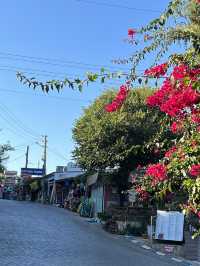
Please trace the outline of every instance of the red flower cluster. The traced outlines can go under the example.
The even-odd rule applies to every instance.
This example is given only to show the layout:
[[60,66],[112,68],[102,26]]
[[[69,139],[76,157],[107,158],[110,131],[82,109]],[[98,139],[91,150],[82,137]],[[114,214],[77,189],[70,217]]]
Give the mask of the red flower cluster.
[[196,148],[197,144],[197,141],[193,140],[191,143],[192,148]]
[[198,102],[200,98],[200,94],[190,86],[187,87],[182,89],[183,90],[178,91],[178,90],[170,95],[170,97],[161,105],[160,109],[167,114],[172,117],[177,117],[175,116],[180,115],[184,108],[189,107]]
[[167,96],[168,96],[170,92],[173,88],[171,83],[169,79],[166,79],[163,84],[161,88],[158,90],[152,95],[148,97],[147,98],[147,103],[149,106],[156,107],[160,107],[164,101]]
[[195,207],[190,204],[186,205],[185,204],[182,206],[185,210],[186,209],[195,214],[196,214],[200,221],[200,211],[198,211]]
[[120,88],[120,89],[115,98],[112,102],[113,103],[108,104],[105,106],[105,110],[108,112],[114,112],[118,110],[123,104],[127,97],[129,92],[129,89],[127,85],[122,85]]
[[165,157],[168,158],[170,158],[177,150],[176,146],[171,147],[165,154]]
[[152,184],[153,185],[155,185],[168,179],[167,175],[167,171],[165,166],[162,164],[158,163],[158,164],[151,165],[147,168],[146,172],[146,176],[150,176],[153,177]]
[[182,79],[187,75],[188,71],[188,67],[185,65],[181,64],[181,65],[176,66],[173,71],[171,75],[173,77],[174,77],[175,80],[180,80]]
[[183,125],[182,121],[177,121],[179,122],[173,122],[170,128],[173,133],[175,134],[181,131],[182,130],[184,125]]
[[189,172],[190,175],[195,177],[200,176],[200,164],[196,164],[198,165],[194,165],[192,166],[190,171]]
[[[184,109],[187,107],[191,108],[195,104],[197,104],[200,100],[200,94],[197,90],[193,89],[192,84],[188,85],[184,83],[184,78],[187,78],[193,81],[197,80],[198,76],[200,73],[200,69],[195,69],[189,70],[187,66],[183,65],[180,65],[175,67],[171,75],[171,78],[167,78],[164,82],[160,89],[151,96],[147,98],[147,104],[151,106],[157,107],[161,108],[159,109],[172,117],[176,117],[183,113]],[[172,78],[179,83],[175,85],[174,81],[171,80]]]
[[137,187],[136,190],[137,194],[138,192],[139,198],[141,201],[147,201],[148,200],[150,196],[148,192],[146,191],[144,191],[146,190],[141,187]]
[[200,111],[198,110],[193,110],[192,113],[191,118],[192,122],[196,124],[200,124]]
[[158,65],[149,69],[148,69],[143,73],[146,75],[150,77],[153,77],[157,78],[165,75],[167,71],[168,65],[167,63],[163,63],[165,64]]
[[137,32],[135,29],[128,29],[128,36],[131,38],[133,38]]

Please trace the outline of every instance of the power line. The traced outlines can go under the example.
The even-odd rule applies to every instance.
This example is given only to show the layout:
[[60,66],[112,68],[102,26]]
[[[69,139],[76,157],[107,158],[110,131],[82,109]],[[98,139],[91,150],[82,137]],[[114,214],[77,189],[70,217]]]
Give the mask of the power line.
[[28,128],[21,120],[16,117],[16,115],[11,112],[7,106],[2,103],[0,103],[0,108],[7,116],[16,126],[25,132],[25,134],[27,134],[31,136],[32,138],[37,139],[40,135],[32,130],[33,129]]
[[19,133],[19,131],[17,130],[20,130],[15,128],[17,127],[13,126],[13,124],[6,118],[4,118],[6,117],[1,114],[3,113],[0,113],[0,117],[6,122],[8,127],[6,128],[15,135],[19,136],[20,138],[24,137],[22,138],[30,138],[30,136],[28,136],[22,133],[23,132]]
[[88,4],[99,5],[113,8],[117,8],[131,10],[139,12],[146,12],[150,13],[148,12],[155,13],[161,13],[161,11],[157,10],[149,9],[137,8],[123,5],[119,4],[111,4],[111,3],[95,1],[91,0],[74,0],[74,1]]
[[[23,147],[27,147],[27,144],[28,143],[23,143],[25,144],[21,144],[13,147],[14,149],[17,148]],[[35,142],[32,142],[34,143],[28,144],[30,146],[31,146],[35,144]]]
[[[54,148],[49,147],[49,144],[47,147],[49,151],[58,157],[66,161],[68,159],[66,157],[59,152]],[[36,142],[37,145],[43,148],[45,147],[38,142]]]
[[52,152],[58,157],[61,158],[66,161],[68,159],[66,157],[59,152],[54,148],[50,148],[48,145],[48,149]]
[[16,161],[22,158],[24,158],[25,154],[22,154],[24,155],[19,155],[21,156],[17,157],[14,159],[10,161],[8,158],[8,161],[10,163]]
[[32,96],[41,97],[51,98],[59,100],[70,101],[81,102],[90,103],[91,101],[92,100],[77,99],[66,97],[62,97],[50,95],[49,94],[29,93],[21,91],[14,90],[8,89],[4,89],[0,88],[0,93],[3,92],[8,92],[12,93],[21,94]]
[[[49,76],[50,77],[54,76],[54,77],[59,75],[63,77],[64,79],[67,76],[69,76],[69,78],[75,78],[71,76],[74,74],[72,74],[61,72],[55,72],[49,71],[38,69],[29,68],[17,67],[10,65],[12,66],[6,65],[0,65],[0,70],[5,70],[17,72],[21,71],[28,74],[35,75]],[[84,76],[82,75],[75,75],[78,76]]]
[[89,63],[81,62],[70,60],[65,60],[52,58],[40,57],[31,56],[19,54],[11,53],[0,52],[1,58],[4,59],[14,60],[18,60],[26,62],[36,63],[41,64],[46,64],[54,66],[69,67],[79,68],[84,69],[93,68],[97,69],[102,68],[106,68],[119,69],[119,67],[118,66],[102,64],[93,64]]

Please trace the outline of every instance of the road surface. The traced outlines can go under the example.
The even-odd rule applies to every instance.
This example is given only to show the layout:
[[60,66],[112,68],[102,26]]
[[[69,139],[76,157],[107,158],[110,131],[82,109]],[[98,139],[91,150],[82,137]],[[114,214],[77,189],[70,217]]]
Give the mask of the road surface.
[[100,225],[91,224],[85,219],[79,217],[72,213],[62,209],[51,206],[34,203],[4,200],[0,200],[0,266],[155,266],[184,265],[179,262],[174,262],[169,258],[156,255],[153,251],[144,250],[123,238],[113,235],[107,233],[102,230]]

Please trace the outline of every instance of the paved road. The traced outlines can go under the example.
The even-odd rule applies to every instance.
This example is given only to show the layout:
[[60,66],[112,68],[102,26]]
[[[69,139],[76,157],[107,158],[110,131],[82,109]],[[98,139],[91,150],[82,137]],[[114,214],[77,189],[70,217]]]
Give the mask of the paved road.
[[101,229],[98,225],[90,224],[85,220],[63,209],[56,208],[51,206],[36,204],[34,203],[0,200],[0,266],[148,266],[157,266],[180,265],[182,263],[174,262],[165,257],[160,257],[156,255],[151,251],[142,249],[134,245],[128,241],[113,235],[108,234]]

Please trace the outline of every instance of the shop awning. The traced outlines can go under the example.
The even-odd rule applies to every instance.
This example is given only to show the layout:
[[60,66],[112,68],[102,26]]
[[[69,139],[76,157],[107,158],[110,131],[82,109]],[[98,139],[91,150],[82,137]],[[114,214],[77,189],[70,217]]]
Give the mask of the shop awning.
[[62,180],[68,180],[73,179],[79,177],[82,173],[83,175],[84,171],[80,172],[81,171],[68,171],[64,173],[55,173],[55,177],[54,179],[55,181]]
[[87,185],[90,186],[96,183],[98,179],[98,173],[96,173],[92,175],[87,177]]

